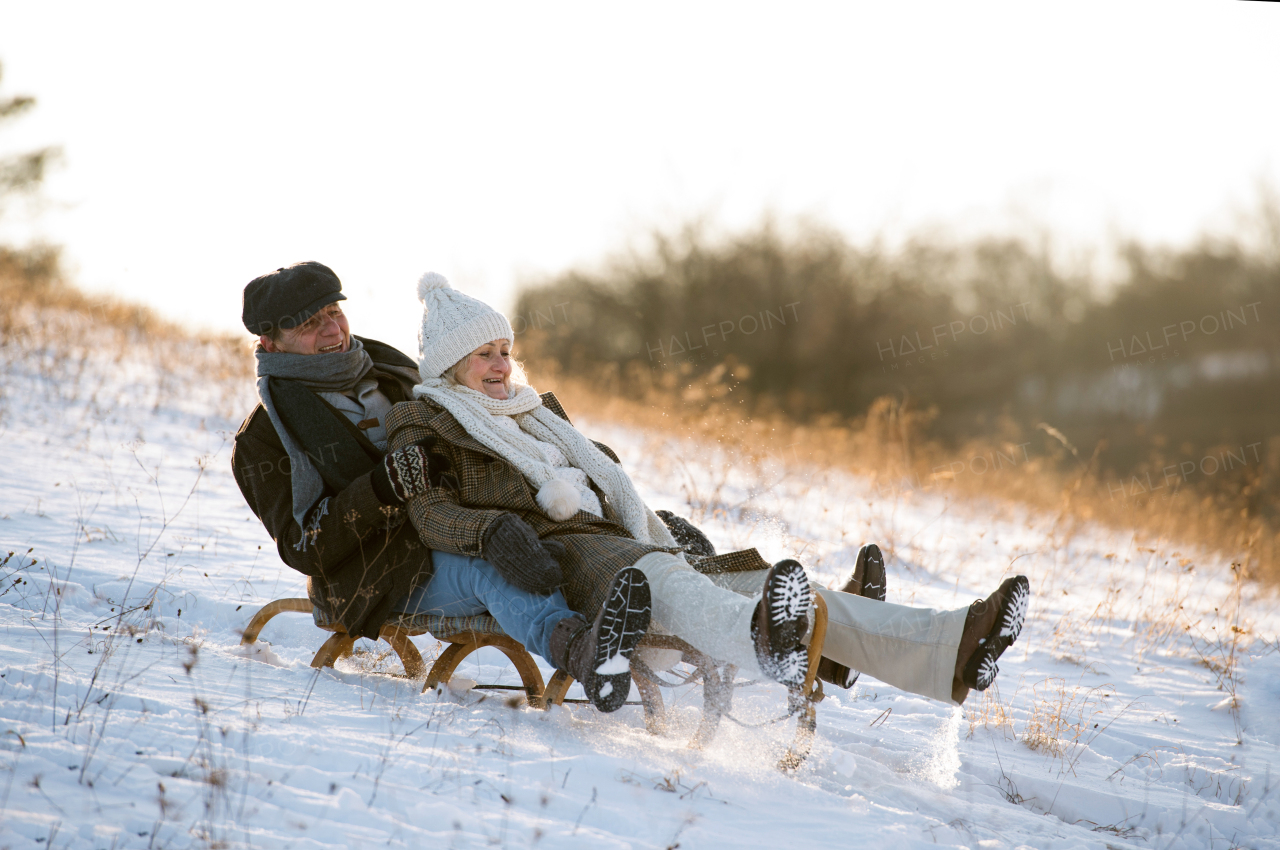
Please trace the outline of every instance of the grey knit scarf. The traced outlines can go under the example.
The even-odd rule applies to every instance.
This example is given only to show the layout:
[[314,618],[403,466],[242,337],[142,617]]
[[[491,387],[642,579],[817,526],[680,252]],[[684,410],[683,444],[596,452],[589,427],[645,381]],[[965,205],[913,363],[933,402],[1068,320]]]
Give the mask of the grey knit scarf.
[[351,392],[374,367],[373,361],[360,339],[353,336],[348,351],[342,353],[306,355],[264,351],[260,347],[255,353],[257,364],[257,393],[291,461],[292,500],[294,517],[303,532],[299,547],[306,547],[306,515],[320,499],[324,491],[323,480],[303,449],[282,421],[269,391],[268,378],[297,380],[319,394]]

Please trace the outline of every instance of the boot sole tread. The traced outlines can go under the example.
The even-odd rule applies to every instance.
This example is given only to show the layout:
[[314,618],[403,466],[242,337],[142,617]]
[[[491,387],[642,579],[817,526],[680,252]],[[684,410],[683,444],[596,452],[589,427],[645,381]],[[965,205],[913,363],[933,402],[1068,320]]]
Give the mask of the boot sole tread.
[[981,643],[966,667],[966,683],[975,690],[984,691],[992,684],[999,671],[997,661],[1006,649],[1015,642],[1022,629],[1029,604],[1029,584],[1025,576],[1017,576],[1007,597],[1002,601],[1001,610],[995,627]]
[[[593,662],[593,671],[618,654],[629,659],[648,628],[651,617],[651,596],[647,581],[639,570],[628,567],[616,576],[605,603],[600,635]],[[596,675],[591,682],[583,683],[593,704],[601,711],[612,712],[624,703],[630,691],[630,672],[608,675]],[[611,685],[608,694],[602,697],[600,693],[606,683]]]
[[812,603],[812,590],[803,568],[797,561],[774,568],[763,591],[767,605],[769,639],[767,646],[780,649],[760,658],[762,670],[772,679],[786,685],[798,684],[804,680],[807,670],[807,652],[804,647],[799,646],[808,627],[808,609]]
[[775,580],[769,589],[769,614],[772,626],[771,633],[785,645],[792,645],[800,639],[807,628],[807,613],[812,601],[812,590],[801,566],[796,566],[775,572]]

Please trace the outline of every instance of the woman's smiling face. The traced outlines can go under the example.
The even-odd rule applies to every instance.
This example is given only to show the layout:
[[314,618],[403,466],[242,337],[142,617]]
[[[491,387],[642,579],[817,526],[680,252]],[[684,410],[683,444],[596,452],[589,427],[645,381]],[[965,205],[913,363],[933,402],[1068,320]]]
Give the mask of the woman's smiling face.
[[510,393],[510,378],[512,370],[511,357],[511,341],[504,339],[498,339],[482,345],[465,358],[455,374],[456,378],[461,384],[495,399],[504,400],[508,398]]

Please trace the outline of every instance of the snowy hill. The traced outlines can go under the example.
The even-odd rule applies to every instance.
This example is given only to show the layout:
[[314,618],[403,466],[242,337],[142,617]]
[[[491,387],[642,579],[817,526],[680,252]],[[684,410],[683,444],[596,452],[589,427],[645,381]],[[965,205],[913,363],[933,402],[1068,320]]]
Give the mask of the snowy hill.
[[[250,653],[237,646],[249,614],[271,598],[305,595],[303,578],[278,562],[273,545],[240,497],[229,468],[229,438],[254,401],[248,381],[203,348],[148,342],[70,322],[56,335],[34,329],[0,345],[0,847],[91,848],[194,847],[914,847],[1280,847],[1280,619],[1273,596],[1235,580],[1231,567],[1213,557],[1093,529],[1065,536],[1052,518],[916,492],[884,499],[858,478],[799,465],[750,464],[723,451],[576,417],[580,428],[616,448],[650,504],[694,518],[722,549],[756,545],[769,560],[795,554],[824,584],[842,583],[862,541],[879,541],[887,554],[891,601],[954,608],[985,594],[1012,571],[1028,574],[1035,594],[1024,636],[1004,658],[996,688],[957,709],[920,699],[864,677],[851,692],[827,690],[812,756],[794,776],[772,766],[794,727],[756,724],[784,713],[785,692],[762,684],[739,693],[735,716],[705,752],[686,749],[702,697],[696,692],[667,693],[678,727],[670,737],[651,737],[636,706],[605,717],[582,705],[537,712],[464,687],[423,695],[383,644],[361,643],[357,655],[317,674],[307,664],[324,636],[302,614],[277,617]],[[501,656],[486,649],[459,676],[485,682],[517,682]],[[428,658],[439,648],[425,637],[416,640]]]

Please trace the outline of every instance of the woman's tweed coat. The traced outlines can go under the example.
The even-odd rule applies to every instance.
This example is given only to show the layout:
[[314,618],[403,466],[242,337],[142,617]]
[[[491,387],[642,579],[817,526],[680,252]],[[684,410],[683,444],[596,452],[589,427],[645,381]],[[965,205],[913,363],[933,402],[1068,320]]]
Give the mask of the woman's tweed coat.
[[[609,585],[615,574],[651,551],[672,551],[636,541],[625,527],[618,522],[603,493],[596,489],[606,516],[602,518],[581,510],[564,522],[556,522],[545,515],[536,503],[534,492],[520,471],[468,434],[447,409],[428,399],[396,404],[386,418],[390,452],[425,440],[435,443],[430,452],[448,457],[452,475],[440,475],[437,469],[429,470],[433,486],[423,495],[410,500],[407,506],[411,521],[428,548],[481,557],[481,542],[490,524],[503,513],[514,513],[526,521],[541,538],[553,538],[565,545],[569,556],[560,562],[564,578],[562,590],[571,609],[592,618],[603,603]],[[699,571],[714,572],[769,568],[754,549],[703,560],[698,566]],[[541,394],[544,406],[568,421],[568,417],[552,393]],[[620,461],[610,448],[595,443],[615,463]]]

